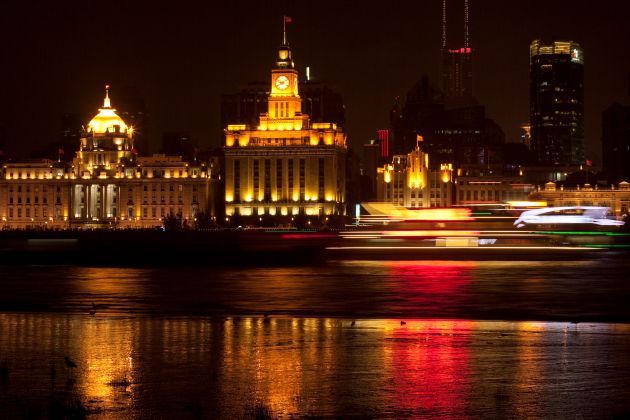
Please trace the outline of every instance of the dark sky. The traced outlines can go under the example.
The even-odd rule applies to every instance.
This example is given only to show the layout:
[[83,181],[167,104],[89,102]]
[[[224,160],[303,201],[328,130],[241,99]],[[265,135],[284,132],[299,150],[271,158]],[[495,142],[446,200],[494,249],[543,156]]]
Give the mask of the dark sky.
[[[61,113],[94,112],[102,103],[104,85],[138,87],[150,112],[151,151],[157,152],[163,131],[188,130],[204,146],[219,147],[220,94],[233,92],[248,81],[268,80],[281,41],[283,14],[293,18],[286,26],[295,64],[303,80],[308,65],[312,75],[343,95],[346,108],[346,129],[351,147],[362,156],[361,145],[375,137],[375,130],[388,127],[388,114],[396,96],[403,95],[425,73],[437,80],[440,70],[442,0],[359,1],[325,0],[314,2],[265,1],[198,2],[157,0],[116,2],[6,1],[0,8],[0,124],[6,128],[7,154],[27,156],[29,151],[57,140]],[[600,162],[601,112],[616,101],[628,106],[627,79],[630,72],[629,32],[630,0],[470,0],[470,43],[475,51],[476,96],[487,108],[487,115],[502,127],[508,140],[520,136],[519,124],[528,119],[529,83],[529,43],[538,37],[549,43],[554,35],[578,41],[585,53],[585,75],[586,152],[589,159]],[[463,44],[463,0],[448,0],[448,40],[453,47]]]

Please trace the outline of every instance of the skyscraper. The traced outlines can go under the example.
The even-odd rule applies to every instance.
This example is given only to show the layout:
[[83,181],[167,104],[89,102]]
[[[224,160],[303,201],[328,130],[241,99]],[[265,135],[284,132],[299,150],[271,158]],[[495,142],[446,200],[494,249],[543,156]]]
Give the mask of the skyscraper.
[[630,180],[630,167],[628,163],[630,160],[630,106],[624,106],[616,102],[602,113],[602,140],[603,162],[603,168],[608,178],[609,182],[618,182]]
[[584,60],[582,48],[572,40],[556,40],[550,45],[545,45],[539,40],[534,40],[530,47],[530,103],[531,147],[540,165],[578,165],[584,163],[584,107],[583,103],[584,93]]
[[443,0],[443,28],[442,51],[442,89],[445,105],[447,109],[466,107],[479,105],[474,97],[473,80],[473,49],[469,46],[468,27],[468,0],[464,0],[464,46],[458,45],[454,48],[447,47],[446,26],[446,0]]

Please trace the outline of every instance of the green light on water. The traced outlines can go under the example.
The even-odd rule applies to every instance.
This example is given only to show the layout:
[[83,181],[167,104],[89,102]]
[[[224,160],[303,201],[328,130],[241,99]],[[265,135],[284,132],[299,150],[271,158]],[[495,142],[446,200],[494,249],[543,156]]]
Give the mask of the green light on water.
[[554,232],[538,231],[535,233],[550,234],[562,234],[583,235],[596,235],[617,236],[626,236],[629,234],[625,233],[621,233],[601,232],[572,232],[562,231]]
[[586,247],[607,248],[613,248],[611,247],[621,248],[625,248],[630,247],[630,245],[579,245],[577,246]]

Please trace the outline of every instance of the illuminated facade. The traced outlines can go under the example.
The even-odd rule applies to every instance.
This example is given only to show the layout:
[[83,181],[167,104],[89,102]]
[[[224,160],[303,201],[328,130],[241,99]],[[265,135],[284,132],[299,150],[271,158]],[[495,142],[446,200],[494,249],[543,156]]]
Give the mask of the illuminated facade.
[[545,184],[544,189],[539,188],[528,195],[530,201],[545,201],[549,207],[597,206],[602,207],[610,207],[612,213],[617,216],[627,215],[630,201],[630,184],[624,181],[619,183],[616,188],[613,184],[609,187],[601,188],[596,184],[593,186],[589,184],[584,184],[581,188],[579,185],[574,188],[557,187],[555,183],[551,182]]
[[523,178],[518,171],[514,171],[485,169],[458,169],[458,174],[455,179],[457,192],[455,204],[459,205],[474,204],[503,204],[513,201],[525,201],[533,186],[523,183]]
[[531,125],[528,123],[524,123],[520,125],[520,128],[524,130],[524,132],[521,136],[520,141],[523,144],[529,149],[531,149]]
[[452,164],[441,164],[439,170],[429,170],[429,155],[417,148],[407,155],[398,155],[393,157],[392,163],[378,169],[377,178],[377,201],[395,204],[406,207],[451,207],[453,192],[453,184],[452,180],[453,172]]
[[312,122],[308,114],[302,113],[302,100],[298,91],[298,73],[294,65],[286,38],[279,49],[275,67],[271,72],[271,91],[267,99],[267,112],[261,113],[257,128],[247,124],[228,124],[225,130],[225,193],[226,215],[266,215],[289,216],[300,214],[311,215],[344,214],[346,199],[346,159],[348,152],[346,145],[346,136],[341,127],[331,122]]
[[[258,126],[260,115],[268,110],[268,99],[271,92],[272,83],[261,81],[257,82],[251,82],[239,88],[238,92],[233,94],[222,94],[221,99],[221,127],[237,124],[246,124],[251,127]],[[345,122],[345,111],[342,96],[320,82],[308,81],[298,81],[298,93],[302,101],[301,110],[308,115],[311,123],[326,122],[333,123],[342,128]]]
[[576,42],[555,40],[552,45],[545,45],[539,40],[534,40],[530,47],[530,103],[531,149],[535,152],[539,165],[579,165],[584,163],[584,58],[582,48]]
[[187,219],[193,219],[200,210],[215,214],[213,198],[219,184],[217,168],[198,162],[183,162],[181,158],[155,155],[151,158],[136,157],[130,129],[110,105],[107,93],[104,105],[82,133],[80,148],[71,164],[43,159],[37,162],[5,163],[0,174],[0,215],[4,228],[48,227],[53,228],[89,228],[114,226],[136,228],[160,225],[161,219],[171,212],[180,213]]

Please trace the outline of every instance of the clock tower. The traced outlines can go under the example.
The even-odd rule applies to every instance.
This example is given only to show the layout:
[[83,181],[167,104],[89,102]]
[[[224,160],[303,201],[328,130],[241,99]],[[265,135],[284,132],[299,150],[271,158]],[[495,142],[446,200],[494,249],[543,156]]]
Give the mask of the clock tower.
[[275,67],[271,72],[271,93],[268,99],[268,118],[273,119],[286,120],[301,116],[301,99],[298,93],[298,73],[294,66],[291,56],[291,51],[287,41],[285,33],[282,45],[278,48],[278,56]]
[[278,49],[275,65],[271,70],[271,87],[269,95],[267,112],[261,113],[257,128],[246,124],[228,124],[225,130],[225,191],[226,215],[260,216],[265,215],[285,217],[288,222],[294,215],[320,216],[345,213],[346,195],[345,191],[347,146],[345,133],[342,128],[331,122],[311,122],[309,116],[302,113],[302,99],[298,92],[298,73],[294,66],[285,32],[282,43]]

